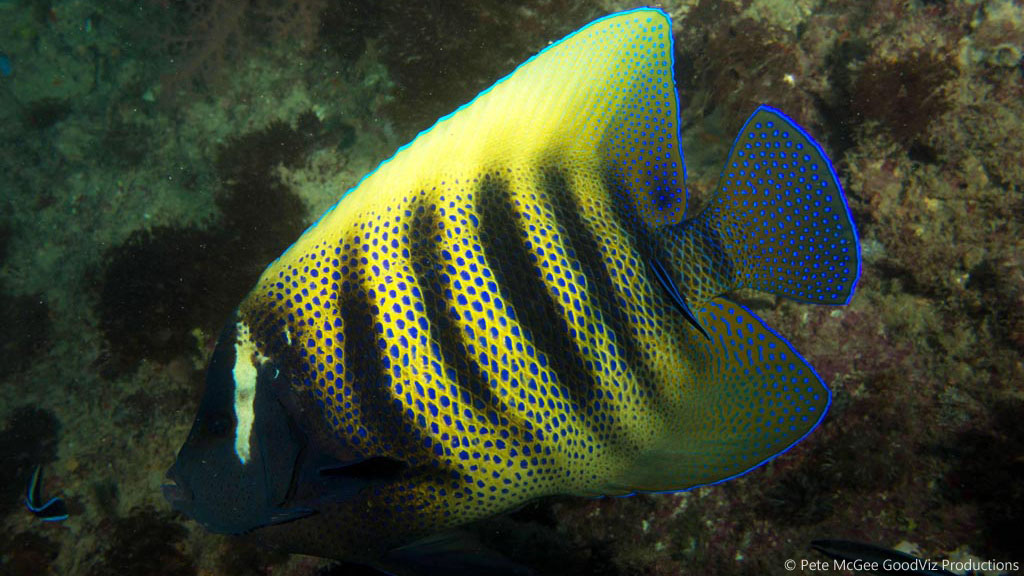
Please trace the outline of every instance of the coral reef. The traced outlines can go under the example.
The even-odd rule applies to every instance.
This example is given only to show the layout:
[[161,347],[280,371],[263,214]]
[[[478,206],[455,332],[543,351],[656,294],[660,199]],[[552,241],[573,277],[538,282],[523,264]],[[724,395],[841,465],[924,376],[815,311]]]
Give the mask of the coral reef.
[[272,573],[273,566],[282,564],[286,560],[287,555],[264,548],[245,540],[231,540],[222,556],[217,561],[217,573],[226,576],[243,576]]
[[[101,324],[112,354],[102,360],[103,374],[112,377],[136,366],[137,362],[144,358],[167,362],[180,355],[186,354],[196,346],[190,331],[209,322],[210,311],[200,311],[195,305],[205,300],[195,295],[209,292],[208,282],[219,280],[208,277],[206,257],[211,247],[216,247],[217,235],[190,228],[182,230],[162,227],[149,231],[136,232],[123,245],[112,250],[108,257],[110,261],[105,270],[100,304]],[[221,310],[230,309],[230,294],[217,303]],[[244,294],[245,288],[238,286],[234,295]]]
[[53,572],[50,569],[60,550],[60,545],[56,542],[47,538],[31,532],[22,532],[9,537],[5,535],[0,535],[0,565],[8,576],[44,576]]
[[[209,229],[161,227],[134,233],[124,244],[109,251],[100,300],[101,325],[113,353],[103,363],[110,376],[132,367],[144,357],[166,363],[178,356],[186,356],[198,346],[192,331],[198,328],[203,334],[216,334],[233,307],[253,284],[266,263],[278,255],[305,227],[305,209],[301,201],[282,182],[276,171],[279,165],[295,167],[321,142],[320,121],[311,113],[300,115],[296,128],[282,122],[273,122],[266,128],[231,139],[221,148],[216,165],[223,188],[216,202],[221,215],[216,226]],[[209,270],[222,270],[221,274],[210,275]]]
[[320,27],[320,17],[327,4],[325,0],[180,0],[161,4],[166,12],[161,21],[169,28],[159,32],[167,58],[175,64],[172,70],[163,76],[163,89],[167,98],[173,99],[185,93],[223,81],[223,75],[244,60],[253,47],[261,43],[293,42],[311,49]]
[[[346,55],[371,48],[385,65],[395,86],[391,101],[382,111],[397,123],[403,139],[409,138],[458,106],[467,102],[498,78],[512,71],[514,66],[543,47],[548,40],[561,36],[601,14],[585,2],[551,2],[531,0],[515,4],[496,2],[457,4],[387,3],[371,6],[355,0],[333,3],[325,15],[323,43]],[[515,22],[515,35],[507,34],[508,22]]]
[[59,436],[60,424],[52,412],[37,408],[24,406],[13,411],[0,433],[0,459],[4,464],[0,468],[0,507],[4,510],[21,509],[24,492],[35,466],[48,464],[55,459]]
[[945,84],[955,76],[951,57],[927,53],[912,53],[894,60],[864,62],[858,71],[849,95],[849,112],[866,120],[880,123],[885,126],[895,140],[911,150],[931,123],[952,106],[944,90]]
[[112,521],[100,528],[106,535],[96,562],[85,573],[89,576],[119,576],[126,573],[147,574],[155,576],[190,576],[198,574],[194,564],[177,546],[185,539],[187,532],[184,527],[151,508],[135,509],[129,517]]
[[[56,458],[57,446],[60,439],[60,424],[52,412],[37,408],[23,406],[14,410],[0,432],[0,501],[0,509],[6,513],[13,511],[26,514],[23,503],[26,486],[36,466],[49,464]],[[50,573],[50,567],[58,555],[61,547],[59,542],[36,533],[27,531],[15,533],[0,530],[0,570],[12,576],[40,576]],[[55,485],[51,480],[49,486]]]
[[[43,294],[12,295],[3,290],[0,283],[0,326],[19,328],[15,330],[10,330],[0,343],[0,372],[11,373],[23,370],[41,353],[46,350],[51,334],[51,326],[48,307]],[[10,227],[0,222],[0,264],[4,263],[11,234]]]
[[43,295],[39,294],[12,296],[0,292],[0,325],[7,327],[19,327],[0,341],[0,371],[7,373],[23,370],[41,354],[47,350],[51,336],[50,311]]
[[702,0],[684,18],[677,39],[676,79],[683,97],[684,115],[691,122],[720,108],[726,117],[720,132],[729,139],[738,131],[752,110],[762,103],[769,102],[781,109],[805,126],[819,125],[814,99],[821,87],[813,61],[803,52],[795,30],[784,28],[776,23],[756,19],[743,9],[742,2]]
[[968,542],[974,549],[990,549],[999,558],[1024,562],[1024,551],[1013,536],[1015,529],[1024,519],[1024,485],[1019,481],[1024,474],[1024,462],[1019,458],[1006,459],[1006,455],[1024,455],[1024,430],[1020,425],[1020,417],[1024,412],[1024,403],[1017,401],[1001,406],[993,411],[990,430],[964,430],[954,444],[946,448],[956,463],[946,476],[945,494],[950,500],[979,506],[976,529]]

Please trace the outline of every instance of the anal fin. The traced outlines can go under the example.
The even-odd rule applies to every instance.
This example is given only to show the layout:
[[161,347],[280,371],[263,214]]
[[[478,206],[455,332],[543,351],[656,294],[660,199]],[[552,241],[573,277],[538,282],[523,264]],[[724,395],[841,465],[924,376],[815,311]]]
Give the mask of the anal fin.
[[794,446],[820,423],[830,404],[830,392],[809,364],[780,336],[767,326],[752,312],[724,298],[716,298],[696,311],[697,321],[708,331],[709,339],[692,339],[685,344],[691,349],[681,352],[694,359],[694,365],[699,367],[688,386],[694,387],[689,396],[692,400],[680,408],[662,434],[623,471],[611,479],[605,490],[607,494],[685,490],[726,480],[749,472]]

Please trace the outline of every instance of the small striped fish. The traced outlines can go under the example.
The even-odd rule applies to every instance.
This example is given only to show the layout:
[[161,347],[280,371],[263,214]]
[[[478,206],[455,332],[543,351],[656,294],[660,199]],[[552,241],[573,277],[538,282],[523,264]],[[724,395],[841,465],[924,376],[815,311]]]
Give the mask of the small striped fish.
[[609,495],[689,489],[741,475],[788,449],[815,428],[827,410],[831,394],[807,362],[750,311],[722,295],[738,288],[757,289],[809,303],[840,305],[850,300],[861,264],[856,232],[834,171],[819,144],[781,112],[765,106],[756,110],[736,139],[715,196],[694,218],[684,218],[686,200],[669,17],[658,10],[640,9],[602,18],[546,49],[466,105],[442,119],[362,180],[264,272],[223,333],[208,370],[207,389],[192,431],[168,476],[176,482],[164,488],[171,503],[214,532],[249,533],[286,550],[391,567],[409,559],[418,539],[437,550],[431,536],[548,494]]

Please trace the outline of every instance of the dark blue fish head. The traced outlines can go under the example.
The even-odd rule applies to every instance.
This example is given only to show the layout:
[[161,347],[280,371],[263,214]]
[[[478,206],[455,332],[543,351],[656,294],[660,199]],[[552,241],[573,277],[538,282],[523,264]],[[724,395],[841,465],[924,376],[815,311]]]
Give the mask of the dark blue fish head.
[[227,324],[219,339],[208,368],[204,394],[190,432],[167,476],[172,482],[162,488],[171,506],[192,518],[214,533],[243,534],[268,526],[291,522],[316,514],[325,504],[347,501],[367,487],[396,480],[407,468],[404,463],[385,457],[359,457],[336,440],[325,450],[323,423],[316,408],[303,406],[277,361],[258,352],[244,323],[235,318]]
[[191,430],[167,476],[174,483],[163,486],[164,496],[173,507],[191,517],[212,532],[242,534],[263,526],[301,518],[313,512],[307,508],[283,508],[304,443],[302,434],[292,426],[286,410],[274,395],[272,383],[280,374],[273,362],[263,357],[262,362],[253,361],[246,333],[240,334],[236,322],[231,321],[222,333],[208,368],[205,391]]

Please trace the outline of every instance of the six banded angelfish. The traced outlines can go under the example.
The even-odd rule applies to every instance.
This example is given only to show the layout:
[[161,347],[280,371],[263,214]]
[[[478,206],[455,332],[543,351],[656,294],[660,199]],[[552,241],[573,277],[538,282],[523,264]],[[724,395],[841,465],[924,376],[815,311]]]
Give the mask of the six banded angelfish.
[[263,272],[222,333],[208,370],[206,389],[191,432],[170,471],[165,493],[173,505],[215,533],[248,534],[283,550],[362,563],[397,572],[428,565],[440,573],[472,572],[476,558],[443,536],[460,525],[520,506],[531,499],[556,494],[594,496],[691,489],[742,475],[789,449],[822,421],[831,393],[797,352],[754,314],[723,294],[749,287],[808,303],[840,305],[849,301],[861,271],[858,238],[835,173],[820,146],[781,111],[758,107],[736,138],[716,193],[697,215],[687,218],[670,20],[661,10],[639,9],[603,17],[549,47],[409,143],[360,182]]

